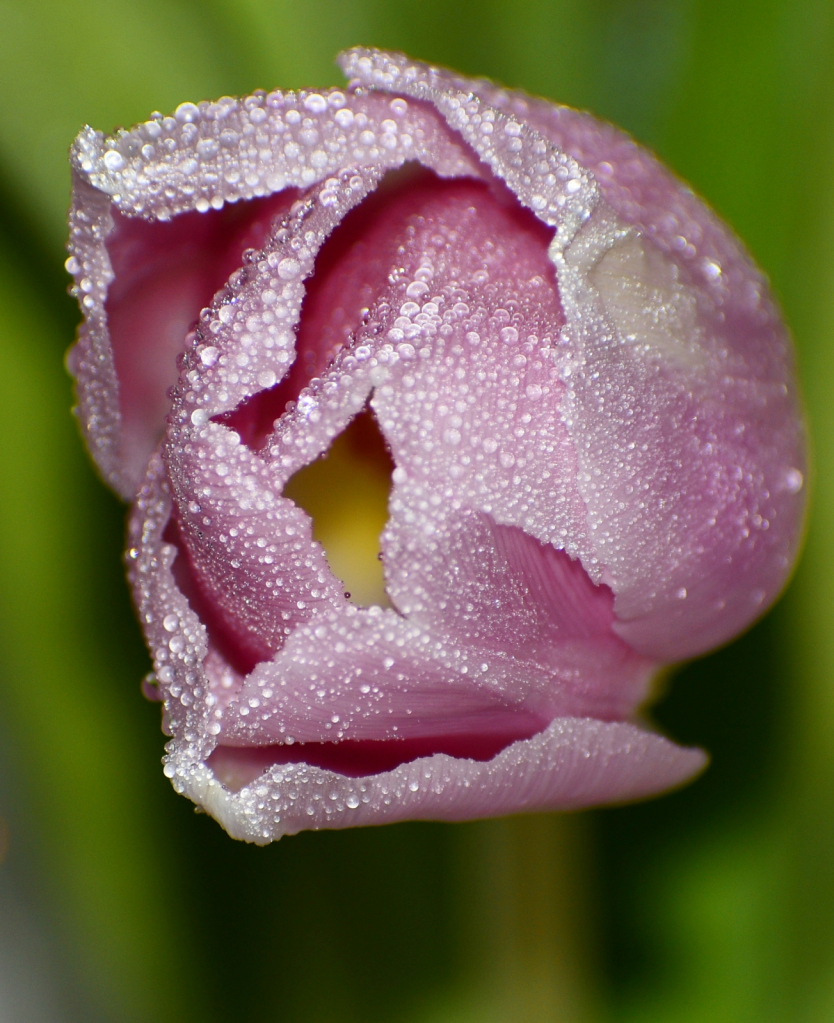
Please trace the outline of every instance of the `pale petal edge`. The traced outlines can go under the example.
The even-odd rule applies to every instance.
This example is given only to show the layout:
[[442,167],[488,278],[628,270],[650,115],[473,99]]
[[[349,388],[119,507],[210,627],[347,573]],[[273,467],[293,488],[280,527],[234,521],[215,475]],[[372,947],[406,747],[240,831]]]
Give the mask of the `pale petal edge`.
[[535,811],[563,811],[639,800],[686,783],[707,766],[707,756],[702,750],[680,747],[667,739],[626,722],[605,722],[592,719],[557,718],[542,732],[530,739],[513,743],[489,762],[459,759],[443,754],[420,758],[378,775],[352,778],[301,763],[274,766],[235,794],[223,786],[205,763],[190,761],[186,750],[173,743],[166,770],[176,788],[214,816],[233,837],[262,845],[298,831],[343,828],[410,820],[462,821]]

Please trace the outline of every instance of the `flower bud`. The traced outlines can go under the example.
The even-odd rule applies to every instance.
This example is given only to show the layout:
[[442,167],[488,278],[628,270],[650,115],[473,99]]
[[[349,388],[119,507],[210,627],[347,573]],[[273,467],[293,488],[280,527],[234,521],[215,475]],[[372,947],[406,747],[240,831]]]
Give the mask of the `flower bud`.
[[[350,88],[190,103],[108,138],[87,128],[75,141],[69,268],[86,318],[70,356],[83,428],[102,475],[132,504],[128,566],[139,614],[154,661],[152,692],[165,703],[168,777],[235,836],[260,843],[300,830],[423,818],[452,820],[636,799],[681,783],[703,767],[703,752],[679,747],[636,721],[658,668],[725,643],[762,613],[782,588],[795,558],[803,519],[804,436],[787,334],[763,278],[734,237],[693,194],[626,135],[588,115],[375,50],[353,50],[341,58]],[[313,536],[310,516],[291,497],[291,479],[370,413],[395,466],[381,548],[389,607],[354,604]]]

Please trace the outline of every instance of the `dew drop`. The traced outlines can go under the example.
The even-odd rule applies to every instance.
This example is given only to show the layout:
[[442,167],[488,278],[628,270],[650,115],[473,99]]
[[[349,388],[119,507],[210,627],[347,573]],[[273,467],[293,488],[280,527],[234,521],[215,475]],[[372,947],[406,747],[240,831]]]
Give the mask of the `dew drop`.
[[804,478],[802,472],[795,468],[790,468],[785,474],[784,480],[786,489],[793,494],[798,493],[802,488],[804,484]]

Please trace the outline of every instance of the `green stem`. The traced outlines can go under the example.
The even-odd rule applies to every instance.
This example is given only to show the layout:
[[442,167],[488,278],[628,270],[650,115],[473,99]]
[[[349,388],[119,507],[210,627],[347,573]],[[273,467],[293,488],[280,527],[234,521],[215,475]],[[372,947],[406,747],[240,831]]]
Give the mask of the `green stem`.
[[463,824],[457,828],[457,874],[460,924],[459,941],[463,983],[446,1004],[423,1019],[436,1023],[583,1023],[598,1018],[593,971],[592,932],[593,909],[589,907],[588,863],[590,839],[586,817],[572,814],[537,814]]

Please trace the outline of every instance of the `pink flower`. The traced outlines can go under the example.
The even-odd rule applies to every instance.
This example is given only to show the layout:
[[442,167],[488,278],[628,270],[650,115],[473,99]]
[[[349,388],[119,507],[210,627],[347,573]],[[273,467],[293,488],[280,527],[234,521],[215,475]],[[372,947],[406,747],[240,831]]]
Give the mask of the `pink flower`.
[[[352,50],[341,59],[351,88],[189,104],[108,138],[86,128],[75,142],[69,267],[86,317],[70,356],[84,432],[101,473],[133,506],[127,563],[170,733],[165,774],[236,836],[260,843],[306,828],[340,827],[413,818],[456,820],[525,810],[570,808],[646,796],[689,779],[706,760],[639,725],[636,716],[659,666],[708,651],[750,624],[775,599],[794,562],[803,516],[804,439],[787,335],[761,275],[729,232],[691,193],[625,135],[587,115],[375,50]],[[310,517],[282,493],[290,476],[319,457],[369,404],[396,466],[381,547],[391,608],[355,606],[312,536]]]

